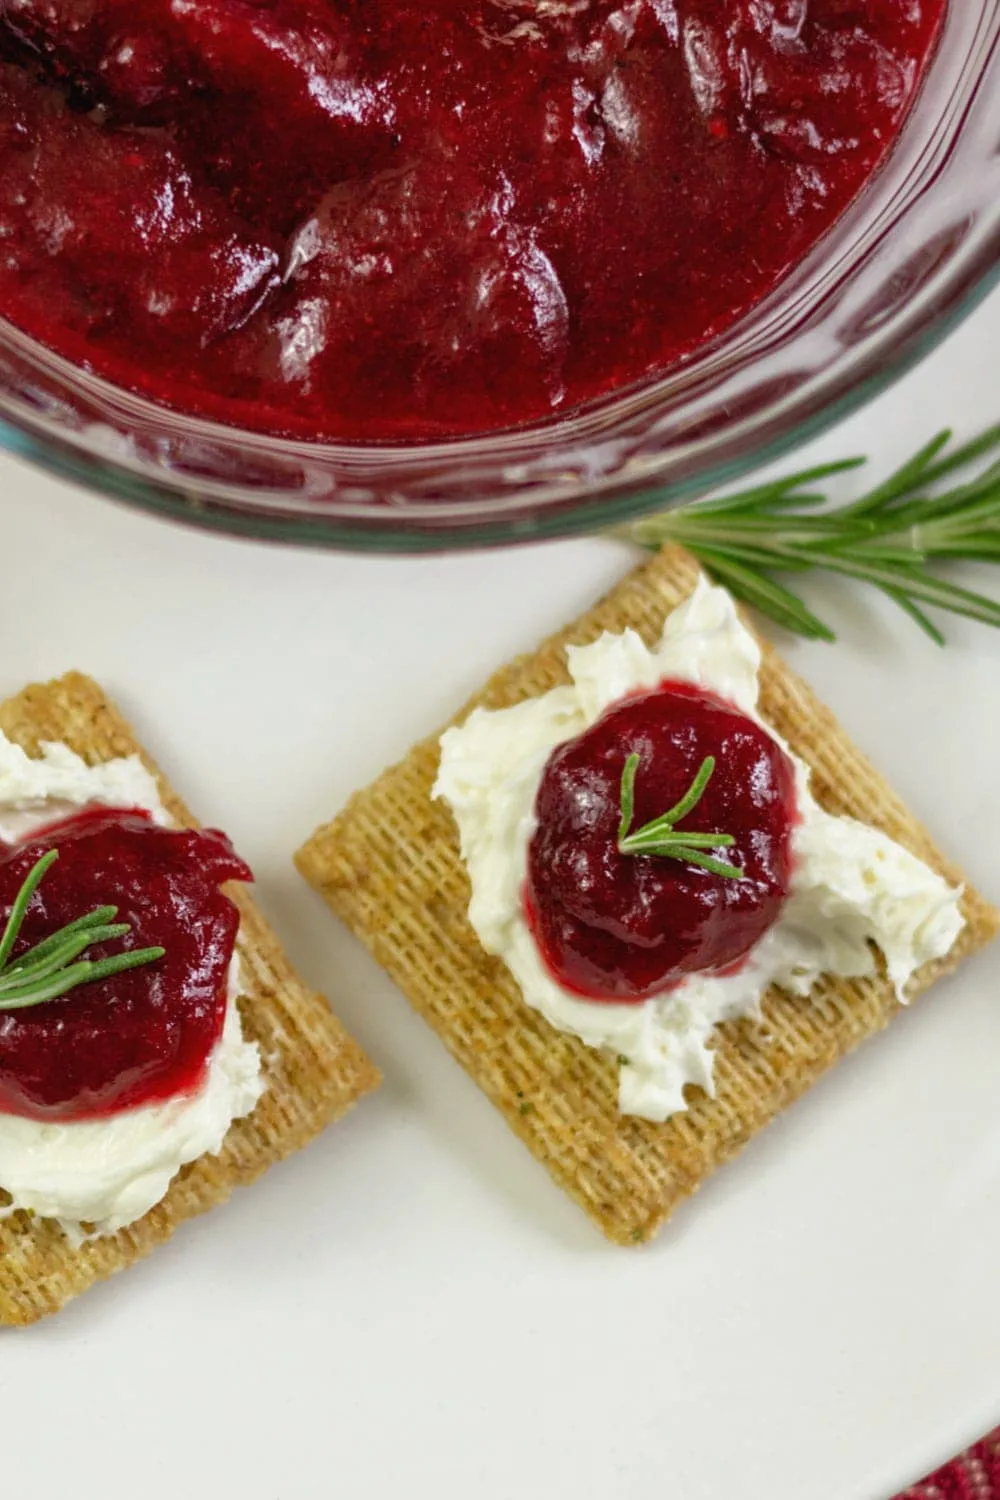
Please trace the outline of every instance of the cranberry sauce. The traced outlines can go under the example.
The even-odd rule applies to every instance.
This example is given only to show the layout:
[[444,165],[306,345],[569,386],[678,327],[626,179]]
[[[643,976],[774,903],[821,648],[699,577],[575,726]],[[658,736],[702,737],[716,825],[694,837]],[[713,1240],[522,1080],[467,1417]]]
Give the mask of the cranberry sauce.
[[[790,870],[790,836],[795,817],[794,769],[790,760],[763,728],[726,702],[690,685],[670,683],[656,691],[622,700],[579,737],[556,748],[547,763],[536,799],[537,826],[529,848],[526,912],[544,960],[560,985],[596,1001],[639,1001],[663,991],[692,973],[722,971],[739,964],[777,918],[787,892]],[[743,872],[738,880],[669,857],[621,854],[618,844],[623,766],[633,752],[638,754],[633,830],[673,809],[689,789],[706,757],[715,757],[715,769],[697,805],[678,823],[678,832],[723,832],[735,839],[718,857]]]
[[118,906],[117,921],[132,924],[127,936],[88,949],[87,957],[101,958],[132,948],[163,946],[166,955],[154,963],[73,989],[65,996],[25,1010],[0,1012],[0,1110],[44,1120],[80,1119],[106,1115],[195,1089],[202,1081],[208,1057],[220,1035],[225,1015],[228,970],[239,923],[238,909],[218,888],[223,880],[251,881],[252,875],[220,831],[170,831],[154,825],[144,813],[91,809],[45,829],[25,842],[0,848],[0,923],[4,923],[26,875],[42,854],[55,847],[60,854],[33,897],[14,951],[14,957],[77,918],[104,904]]
[[810,249],[865,183],[897,133],[931,55],[948,0],[590,0],[542,5],[535,0],[0,0],[0,313],[74,361],[173,407],[253,428],[297,436],[386,440],[485,430],[544,416],[656,373],[737,319]]

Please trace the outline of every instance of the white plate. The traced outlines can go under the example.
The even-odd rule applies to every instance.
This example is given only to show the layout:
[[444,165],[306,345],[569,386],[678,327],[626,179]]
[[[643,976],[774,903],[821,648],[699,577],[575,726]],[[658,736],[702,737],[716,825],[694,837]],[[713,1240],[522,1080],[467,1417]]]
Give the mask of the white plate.
[[[286,551],[190,534],[119,510],[6,461],[1,462],[3,691],[76,665],[104,680],[199,813],[229,830],[258,873],[260,897],[299,962],[385,1069],[385,1087],[306,1152],[53,1320],[0,1339],[0,1471],[5,1491],[148,1499],[313,1500],[434,1495],[440,1500],[878,1500],[1000,1419],[1000,1016],[995,953],[979,958],[842,1067],[685,1207],[650,1249],[612,1249],[556,1189],[383,976],[298,879],[289,855],[316,823],[458,704],[490,668],[584,606],[626,568],[628,552],[598,541],[432,561],[378,561]],[[878,599],[845,585],[810,591],[843,632],[837,647],[791,645],[791,655],[968,873],[998,897],[1000,636],[954,621],[943,654]],[[874,449],[884,469],[950,419],[966,433],[997,418],[998,297],[917,373],[810,452],[810,458]]]

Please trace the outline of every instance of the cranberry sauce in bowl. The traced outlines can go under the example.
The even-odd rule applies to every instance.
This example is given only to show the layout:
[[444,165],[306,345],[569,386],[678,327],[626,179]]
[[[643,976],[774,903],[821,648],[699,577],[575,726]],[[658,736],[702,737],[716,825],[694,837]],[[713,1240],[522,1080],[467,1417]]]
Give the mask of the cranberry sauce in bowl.
[[159,403],[249,429],[310,439],[390,441],[479,432],[534,421],[653,376],[736,321],[806,254],[865,184],[897,134],[932,54],[946,0],[578,0],[37,0],[0,4],[0,315],[76,363]]

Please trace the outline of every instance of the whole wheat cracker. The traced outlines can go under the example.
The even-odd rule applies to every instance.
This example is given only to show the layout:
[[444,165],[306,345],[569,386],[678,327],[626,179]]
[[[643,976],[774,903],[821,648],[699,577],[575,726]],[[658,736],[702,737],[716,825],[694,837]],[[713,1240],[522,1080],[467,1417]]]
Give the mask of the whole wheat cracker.
[[[352,800],[337,818],[317,830],[295,857],[301,873],[359,937],[541,1162],[611,1240],[624,1244],[648,1240],[682,1200],[857,1044],[886,1025],[899,1007],[891,986],[880,975],[856,981],[824,977],[805,1001],[772,989],[764,999],[762,1025],[748,1019],[724,1024],[717,1035],[716,1098],[691,1090],[689,1110],[662,1124],[618,1114],[615,1060],[558,1031],[527,1005],[504,963],[484,953],[466,917],[469,886],[450,809],[430,797],[439,761],[439,730]],[[762,641],[761,714],[812,768],[812,788],[823,807],[879,827],[957,885],[962,877],[803,682]],[[475,705],[503,708],[568,681],[565,648],[632,626],[650,645],[659,637],[666,615],[689,595],[699,574],[692,557],[671,547],[635,570],[581,618],[497,672],[451,722],[460,723]],[[910,984],[914,996],[996,935],[1000,916],[968,887],[961,901],[967,925],[948,957],[923,968]]]
[[[170,1237],[182,1222],[225,1201],[236,1187],[250,1183],[271,1165],[304,1146],[380,1081],[378,1072],[332,1014],[325,999],[304,986],[245,887],[235,884],[226,889],[240,910],[241,923],[237,945],[246,989],[238,1001],[245,1037],[259,1043],[266,1090],[252,1114],[232,1124],[219,1156],[205,1156],[180,1170],[163,1201],[132,1226],[74,1248],[54,1222],[18,1212],[0,1221],[0,1324],[26,1325],[56,1310],[92,1284],[133,1263]],[[62,741],[92,764],[137,753],[157,780],[164,805],[179,826],[195,827],[195,820],[95,681],[73,672],[53,683],[33,685],[0,706],[0,730],[31,755],[46,741]]]

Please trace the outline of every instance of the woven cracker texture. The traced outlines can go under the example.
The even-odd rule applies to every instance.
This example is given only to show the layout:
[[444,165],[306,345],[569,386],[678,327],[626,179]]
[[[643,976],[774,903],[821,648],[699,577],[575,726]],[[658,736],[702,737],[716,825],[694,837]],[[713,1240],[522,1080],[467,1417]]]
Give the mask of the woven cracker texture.
[[[251,1115],[233,1123],[219,1156],[205,1156],[180,1171],[164,1200],[141,1220],[115,1234],[73,1248],[55,1224],[20,1212],[0,1221],[0,1323],[24,1325],[54,1311],[96,1282],[133,1263],[168,1238],[183,1221],[224,1202],[236,1186],[249,1184],[269,1166],[302,1147],[378,1083],[378,1073],[331,1012],[325,998],[305,988],[257,907],[242,885],[227,888],[240,910],[241,922],[238,944],[246,990],[238,1001],[245,1035],[259,1043],[267,1091]],[[33,755],[44,741],[63,741],[91,764],[137,752],[158,781],[162,800],[178,826],[197,827],[190,813],[137,742],[129,726],[93,681],[75,672],[51,684],[32,686],[0,706],[0,730]]]
[[[742,1019],[719,1028],[715,1099],[692,1090],[689,1110],[662,1124],[618,1114],[615,1061],[556,1030],[526,1005],[504,964],[483,952],[466,918],[469,888],[450,809],[430,798],[438,764],[439,730],[352,800],[342,814],[316,832],[295,857],[301,872],[363,942],[561,1187],[577,1201],[611,1240],[624,1244],[645,1242],[691,1192],[852,1048],[885,1026],[899,1008],[891,987],[880,976],[854,981],[823,978],[806,1001],[771,990],[764,1000],[762,1023]],[[761,714],[812,768],[814,793],[823,807],[879,827],[956,884],[962,878],[803,682],[762,641]],[[527,655],[502,668],[451,722],[461,722],[475,705],[503,708],[568,681],[564,648],[631,627],[652,645],[668,613],[688,596],[699,574],[694,560],[672,547],[633,572],[585,615]],[[914,996],[997,934],[998,914],[969,889],[962,900],[967,925],[948,959],[927,965],[910,984]]]

